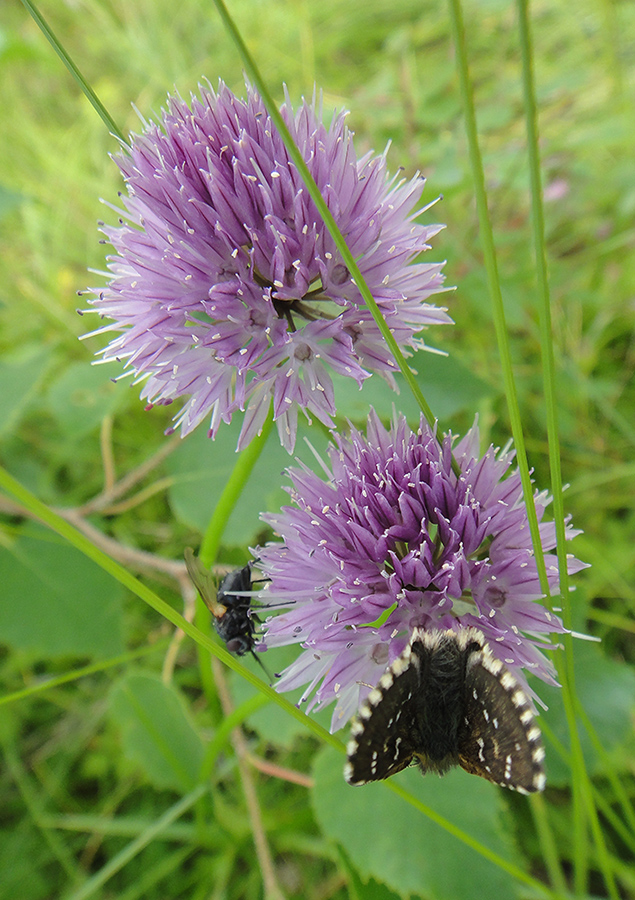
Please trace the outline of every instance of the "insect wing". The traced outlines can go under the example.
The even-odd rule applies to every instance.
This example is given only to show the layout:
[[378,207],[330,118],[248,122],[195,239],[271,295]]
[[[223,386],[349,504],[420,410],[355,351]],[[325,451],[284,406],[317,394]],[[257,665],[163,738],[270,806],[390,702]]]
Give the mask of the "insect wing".
[[526,793],[543,790],[545,785],[544,752],[540,730],[536,724],[528,698],[511,672],[485,648],[472,654],[466,671],[464,718],[459,731],[459,762],[465,770],[502,786]]
[[226,607],[220,602],[217,593],[215,580],[210,570],[205,567],[199,558],[195,556],[191,548],[186,548],[184,554],[186,566],[189,576],[204,602],[216,620],[222,619],[226,612]]
[[420,689],[419,666],[410,664],[411,653],[409,646],[384,674],[377,685],[370,693],[361,708],[351,730],[351,739],[347,746],[348,761],[345,767],[345,778],[349,784],[361,784],[390,777],[410,765],[416,752],[420,749],[413,727],[416,722],[416,698]]

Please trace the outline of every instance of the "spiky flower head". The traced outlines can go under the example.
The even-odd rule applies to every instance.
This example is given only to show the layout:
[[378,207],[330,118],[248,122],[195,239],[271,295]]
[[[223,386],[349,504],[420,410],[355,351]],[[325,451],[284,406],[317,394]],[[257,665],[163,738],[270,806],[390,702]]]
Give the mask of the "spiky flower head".
[[[272,402],[282,443],[291,451],[295,442],[298,408],[331,426],[335,407],[331,371],[362,382],[373,371],[391,379],[396,365],[259,96],[248,86],[246,101],[238,98],[221,82],[218,93],[204,86],[190,104],[177,97],[170,98],[159,124],[149,124],[117,160],[128,189],[119,226],[102,228],[115,253],[107,259],[112,278],[92,303],[100,316],[114,320],[97,331],[118,333],[102,353],[104,361],[121,360],[143,385],[141,396],[152,406],[187,397],[174,422],[184,435],[207,418],[210,436],[238,410],[246,410],[238,446],[244,446],[260,429]],[[398,343],[405,349],[421,346],[417,334],[429,324],[450,322],[446,312],[426,301],[442,289],[442,264],[414,262],[440,227],[415,224],[424,179],[398,180],[387,176],[385,155],[366,154],[358,160],[343,112],[334,116],[329,127],[323,124],[316,98],[294,113],[288,100],[281,113]]]
[[[288,690],[307,685],[303,698],[310,708],[337,700],[331,730],[344,726],[389,664],[403,651],[415,628],[454,630],[473,625],[483,633],[493,653],[526,685],[525,670],[553,683],[553,666],[541,651],[550,632],[564,632],[562,621],[539,602],[542,596],[518,471],[509,472],[514,451],[489,449],[479,457],[479,433],[476,425],[456,444],[448,434],[440,442],[423,418],[416,433],[399,417],[387,431],[371,411],[366,436],[353,428],[349,438],[338,436],[329,454],[331,471],[327,483],[306,468],[290,470],[292,506],[284,507],[281,513],[264,517],[283,541],[258,548],[259,566],[270,581],[262,597],[290,609],[267,622],[264,641],[267,648],[299,642],[304,650],[282,675],[277,689]],[[554,523],[541,521],[540,532],[551,592],[558,592]],[[534,500],[539,522],[550,499],[543,493],[535,493]],[[575,573],[584,565],[570,556],[567,570]],[[452,470],[452,452],[461,472],[458,478]],[[577,533],[567,524],[567,539]]]

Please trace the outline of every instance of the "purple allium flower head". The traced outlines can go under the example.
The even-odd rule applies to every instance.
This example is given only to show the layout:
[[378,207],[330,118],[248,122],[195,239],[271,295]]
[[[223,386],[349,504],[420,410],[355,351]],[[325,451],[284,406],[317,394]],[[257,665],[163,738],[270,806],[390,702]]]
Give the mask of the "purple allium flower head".
[[[525,685],[524,669],[553,684],[554,667],[541,652],[550,632],[564,632],[561,620],[538,601],[542,597],[518,471],[508,473],[514,454],[508,449],[498,452],[492,447],[479,457],[479,434],[476,425],[453,448],[461,473],[459,478],[452,472],[452,436],[444,436],[441,445],[423,418],[416,434],[401,417],[387,431],[371,411],[366,436],[353,429],[350,438],[338,437],[330,452],[331,475],[327,483],[306,468],[290,470],[292,506],[284,507],[280,514],[263,517],[283,540],[257,549],[258,565],[271,581],[261,596],[291,609],[267,621],[264,641],[267,648],[299,642],[304,650],[282,675],[277,688],[287,691],[308,684],[302,700],[310,700],[308,709],[337,700],[331,730],[344,725],[391,662],[402,652],[415,629],[455,629],[473,625],[483,633],[493,652]],[[558,591],[558,574],[553,523],[539,524],[551,592]],[[533,498],[540,521],[550,498],[537,492]],[[584,565],[570,556],[567,569],[573,574]],[[568,539],[578,534],[567,524]]]
[[[102,352],[104,361],[120,360],[144,385],[141,396],[152,405],[189,397],[174,420],[184,435],[207,418],[210,436],[238,410],[246,410],[239,445],[247,444],[264,423],[271,401],[283,445],[291,452],[295,442],[298,408],[331,426],[335,411],[331,371],[356,379],[359,384],[373,371],[391,379],[395,364],[259,96],[248,86],[247,101],[235,97],[222,82],[217,93],[205,87],[190,103],[171,97],[160,124],[151,124],[117,160],[128,187],[120,226],[102,228],[117,253],[107,260],[113,278],[92,303],[101,316],[114,320],[97,331],[119,333]],[[413,262],[441,227],[414,224],[424,179],[398,180],[387,176],[385,155],[367,154],[358,159],[342,112],[326,128],[315,100],[294,114],[288,100],[281,113],[398,343],[405,349],[422,345],[416,335],[429,324],[451,322],[445,311],[425,301],[443,288],[442,264]]]

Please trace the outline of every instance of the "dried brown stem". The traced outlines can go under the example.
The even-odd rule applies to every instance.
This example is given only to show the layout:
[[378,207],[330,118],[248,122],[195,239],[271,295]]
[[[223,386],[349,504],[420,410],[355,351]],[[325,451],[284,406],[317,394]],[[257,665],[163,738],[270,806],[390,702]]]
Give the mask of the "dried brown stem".
[[306,788],[312,788],[314,785],[314,780],[309,776],[297,771],[282,767],[247,752],[246,759],[252,766],[265,774],[272,776],[290,783],[294,783]]
[[103,511],[138,484],[154,469],[161,464],[180,443],[181,439],[179,435],[174,435],[171,439],[162,444],[158,451],[143,463],[113,484],[109,484],[110,479],[109,472],[111,468],[106,464],[109,454],[105,454],[102,442],[102,456],[104,460],[105,476],[105,489],[77,510],[83,517],[93,513]]
[[[273,861],[265,833],[259,804],[251,771],[247,762],[249,756],[245,739],[240,727],[232,731],[232,743],[236,752],[238,769],[240,774],[253,833],[255,847],[263,878],[265,899],[270,900],[286,900],[280,887],[277,880]],[[221,705],[226,716],[232,711],[233,706],[225,678],[223,666],[216,658],[212,658],[212,669]]]

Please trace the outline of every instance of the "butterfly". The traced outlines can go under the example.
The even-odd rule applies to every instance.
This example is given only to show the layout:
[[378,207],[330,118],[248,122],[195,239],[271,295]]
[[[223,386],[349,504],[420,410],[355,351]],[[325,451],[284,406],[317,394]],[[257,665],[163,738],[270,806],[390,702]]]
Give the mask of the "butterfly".
[[509,669],[493,655],[482,633],[477,628],[467,627],[457,631],[415,629],[407,648],[389,667],[364,702],[354,723],[348,745],[344,778],[353,785],[387,778],[416,762],[423,774],[430,770],[442,774],[456,765],[499,785],[524,793],[540,792],[545,788],[544,751],[541,734],[527,695]]

